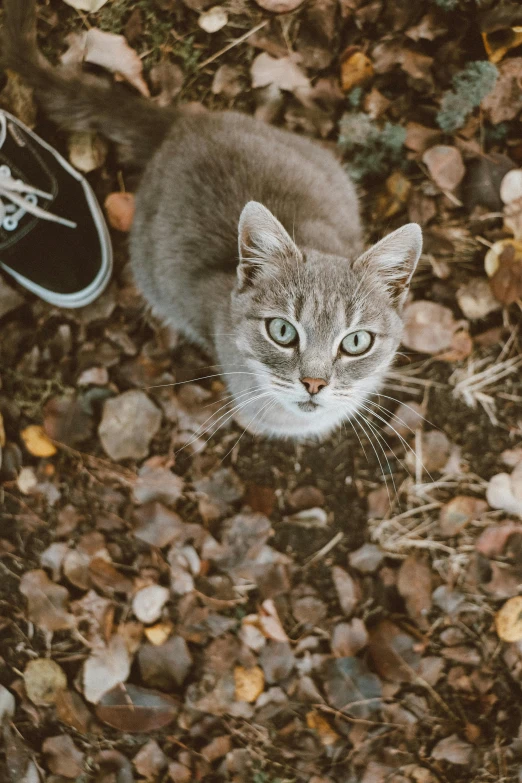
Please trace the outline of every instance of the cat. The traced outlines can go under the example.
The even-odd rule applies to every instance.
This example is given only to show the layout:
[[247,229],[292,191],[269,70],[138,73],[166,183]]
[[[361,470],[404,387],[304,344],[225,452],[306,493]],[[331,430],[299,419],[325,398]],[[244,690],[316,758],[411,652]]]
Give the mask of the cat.
[[4,61],[26,79],[52,119],[69,130],[94,130],[123,146],[127,159],[144,168],[136,199],[136,212],[130,236],[130,257],[134,278],[153,313],[215,358],[231,394],[232,404],[221,417],[233,416],[246,430],[275,438],[323,438],[360,410],[370,395],[377,392],[402,338],[404,301],[423,245],[420,227],[412,222],[398,229],[364,252],[357,193],[346,171],[333,155],[315,142],[233,111],[191,114],[181,107],[162,109],[119,85],[110,85],[96,77],[51,67],[38,51],[36,41],[35,0],[4,0],[5,20]]

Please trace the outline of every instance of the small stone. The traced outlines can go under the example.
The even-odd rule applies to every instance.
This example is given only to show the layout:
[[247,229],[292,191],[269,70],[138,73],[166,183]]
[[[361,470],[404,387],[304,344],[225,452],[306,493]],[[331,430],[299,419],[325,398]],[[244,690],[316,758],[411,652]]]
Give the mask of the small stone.
[[325,500],[323,492],[315,486],[306,485],[293,490],[288,498],[289,506],[295,511],[300,511],[309,509],[315,507],[320,507],[324,506]]
[[77,386],[86,386],[90,385],[103,386],[107,385],[109,381],[109,377],[108,370],[104,367],[92,367],[83,371],[80,375],[77,382]]

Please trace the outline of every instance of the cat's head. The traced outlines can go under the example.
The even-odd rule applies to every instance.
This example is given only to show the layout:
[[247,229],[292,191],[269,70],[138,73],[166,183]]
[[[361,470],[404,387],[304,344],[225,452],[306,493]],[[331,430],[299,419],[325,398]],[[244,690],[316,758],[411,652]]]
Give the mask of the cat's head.
[[232,297],[234,341],[250,374],[238,378],[258,393],[257,403],[244,407],[254,410],[263,404],[253,430],[276,436],[301,437],[326,434],[361,409],[369,394],[377,390],[400,342],[403,327],[402,310],[422,246],[421,230],[417,224],[408,224],[389,235],[358,257],[350,254],[350,248],[346,247],[346,257],[333,256],[297,246],[280,222],[261,203],[249,202],[243,210],[239,224],[239,248],[238,281]]

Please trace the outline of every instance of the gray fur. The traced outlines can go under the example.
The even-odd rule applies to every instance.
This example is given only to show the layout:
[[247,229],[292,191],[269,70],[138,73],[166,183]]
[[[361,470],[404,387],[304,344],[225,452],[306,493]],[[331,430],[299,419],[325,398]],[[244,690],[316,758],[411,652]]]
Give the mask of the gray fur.
[[[402,331],[401,309],[421,250],[421,230],[413,223],[391,234],[363,255],[358,203],[353,185],[335,157],[313,142],[233,112],[186,115],[180,109],[167,132],[159,121],[161,132],[151,138],[156,150],[146,167],[136,199],[136,213],[130,239],[131,265],[138,285],[154,313],[216,358],[233,398],[235,417],[249,430],[276,437],[324,436],[354,414],[369,394],[377,390],[399,344]],[[266,318],[283,317],[296,327],[301,341],[293,348],[277,346],[267,334]],[[345,356],[338,350],[342,337],[362,328],[376,335],[371,349],[361,357]],[[96,121],[108,136],[140,149],[140,125],[117,124],[112,134],[110,118]],[[315,407],[300,378],[324,378],[328,385],[314,397]],[[59,80],[40,93],[55,106],[64,100]],[[33,58],[23,73],[35,82],[47,78]],[[82,117],[90,100],[77,78],[75,88],[77,104],[83,96]],[[8,14],[13,3],[29,5],[34,0],[7,0]],[[96,115],[103,114],[99,102],[92,107]],[[141,100],[135,109],[141,118]],[[70,122],[78,126],[78,113]]]

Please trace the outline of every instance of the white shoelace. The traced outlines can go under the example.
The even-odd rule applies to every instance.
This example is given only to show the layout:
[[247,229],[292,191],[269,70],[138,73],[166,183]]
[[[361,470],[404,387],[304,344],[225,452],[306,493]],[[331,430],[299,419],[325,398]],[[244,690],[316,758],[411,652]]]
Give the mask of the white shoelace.
[[41,219],[53,222],[75,229],[78,225],[74,222],[56,215],[38,206],[38,197],[48,200],[52,199],[52,195],[26,184],[21,179],[14,179],[8,166],[0,165],[0,223],[6,230],[11,231],[16,229],[21,218],[27,213]]

